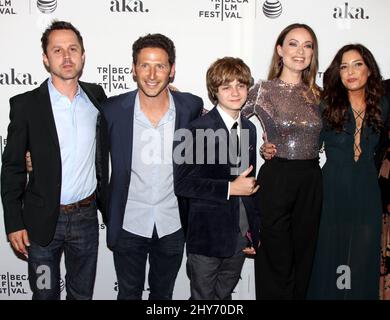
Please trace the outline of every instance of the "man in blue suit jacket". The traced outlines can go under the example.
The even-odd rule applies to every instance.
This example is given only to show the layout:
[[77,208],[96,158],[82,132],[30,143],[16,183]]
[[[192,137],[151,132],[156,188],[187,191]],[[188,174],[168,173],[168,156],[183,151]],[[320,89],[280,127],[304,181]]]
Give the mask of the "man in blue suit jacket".
[[175,196],[173,185],[177,167],[173,159],[173,149],[180,141],[174,142],[174,135],[176,130],[183,128],[200,115],[203,107],[202,99],[189,93],[171,92],[168,88],[169,83],[173,80],[175,72],[175,47],[171,40],[160,34],[150,34],[138,39],[133,45],[133,78],[137,83],[138,89],[132,92],[109,98],[103,107],[108,125],[112,172],[111,174],[107,229],[107,245],[113,250],[119,290],[118,299],[141,299],[144,286],[146,261],[148,256],[150,266],[148,278],[150,290],[149,300],[172,299],[174,285],[182,260],[184,245],[184,234],[180,218],[186,203]]
[[193,121],[189,127],[192,133],[187,140],[189,147],[185,149],[190,155],[183,164],[179,166],[175,183],[175,191],[177,195],[188,198],[188,229],[186,243],[187,255],[187,272],[190,278],[191,298],[199,300],[222,300],[231,299],[231,294],[239,279],[246,253],[255,255],[258,244],[259,215],[254,203],[253,196],[259,188],[254,177],[256,160],[256,128],[250,121],[240,115],[240,110],[246,100],[251,78],[250,70],[240,58],[225,57],[216,61],[207,71],[207,86],[210,99],[216,106],[204,116]]

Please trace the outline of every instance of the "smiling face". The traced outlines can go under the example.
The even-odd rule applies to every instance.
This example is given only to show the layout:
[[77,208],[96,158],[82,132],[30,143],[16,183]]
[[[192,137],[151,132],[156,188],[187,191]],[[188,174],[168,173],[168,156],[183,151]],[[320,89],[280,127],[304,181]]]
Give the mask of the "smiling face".
[[343,54],[340,66],[340,77],[343,84],[347,90],[351,91],[355,91],[360,90],[365,88],[368,79],[371,73],[365,62],[363,58],[359,52],[355,50],[350,50]]
[[296,28],[289,31],[284,40],[282,45],[277,45],[277,51],[279,55],[283,61],[283,72],[287,72],[300,73],[310,66],[312,60],[313,54],[313,40],[311,34],[304,28]]
[[175,71],[174,65],[171,66],[168,59],[168,55],[166,51],[160,48],[144,48],[138,53],[136,66],[133,63],[133,68],[132,70],[134,78],[137,83],[140,93],[148,97],[157,97],[166,89],[170,81],[170,78],[173,78]]
[[71,30],[55,30],[51,32],[48,39],[48,43],[46,53],[43,54],[43,62],[50,72],[54,83],[57,81],[78,80],[81,74],[84,65],[85,57],[80,43],[75,33]]
[[218,87],[218,91],[216,94],[217,99],[219,104],[223,110],[232,115],[240,111],[241,108],[245,102],[247,98],[248,90],[248,86],[242,83],[235,79],[236,80],[223,84]]

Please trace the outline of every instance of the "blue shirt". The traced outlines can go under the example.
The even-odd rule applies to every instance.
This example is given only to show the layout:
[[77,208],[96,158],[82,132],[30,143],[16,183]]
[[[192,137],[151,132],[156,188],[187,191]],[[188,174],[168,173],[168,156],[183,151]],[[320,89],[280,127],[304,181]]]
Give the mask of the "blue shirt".
[[91,102],[86,94],[79,85],[73,101],[70,101],[68,97],[61,94],[54,86],[50,78],[48,84],[49,92],[60,148],[62,171],[61,198],[60,204],[69,204],[83,199],[91,195],[95,190],[97,185],[95,167],[96,139],[96,131],[97,117],[99,112]]
[[172,158],[173,138],[175,126],[175,107],[173,99],[169,92],[169,108],[156,127],[154,127],[142,111],[140,105],[139,97],[137,93],[134,108],[134,125],[133,130],[132,157],[131,178],[128,195],[123,224],[123,229],[127,231],[144,237],[151,238],[155,225],[157,233],[160,238],[166,235],[172,234],[181,228],[179,212],[177,199],[174,193],[173,180],[173,165]]

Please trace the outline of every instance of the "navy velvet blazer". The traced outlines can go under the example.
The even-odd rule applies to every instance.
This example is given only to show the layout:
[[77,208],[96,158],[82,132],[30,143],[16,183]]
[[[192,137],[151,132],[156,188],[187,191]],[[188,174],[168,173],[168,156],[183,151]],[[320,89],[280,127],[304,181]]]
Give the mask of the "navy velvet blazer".
[[[138,89],[124,94],[108,98],[103,106],[103,113],[106,119],[108,125],[109,139],[109,145],[111,160],[111,176],[109,186],[109,201],[107,219],[107,243],[110,248],[114,247],[122,228],[125,209],[131,177],[132,151],[134,107],[135,100]],[[175,92],[171,92],[175,105],[176,110],[175,125],[175,130],[185,128],[191,121],[200,116],[203,108],[203,103],[202,99],[189,93]],[[180,215],[182,216],[186,206],[185,200],[178,198]],[[174,179],[175,179],[177,166],[174,161],[173,168]],[[178,142],[174,143],[172,148],[175,148]]]
[[[208,139],[201,148],[204,155],[204,164],[191,164],[185,163],[179,166],[177,172],[177,178],[175,182],[175,193],[179,196],[188,198],[187,219],[188,225],[186,249],[188,253],[199,254],[214,257],[230,257],[235,253],[237,242],[237,235],[239,228],[239,197],[231,196],[227,201],[228,187],[228,181],[233,181],[236,176],[231,175],[231,164],[219,160],[219,144],[227,145],[227,139],[215,139]],[[229,133],[216,107],[208,113],[192,122],[189,127],[192,132],[194,139],[190,149],[196,151],[195,145],[200,141],[195,141],[195,129],[225,130],[228,139]],[[242,200],[246,209],[250,232],[252,236],[253,244],[257,250],[259,223],[259,214],[254,202],[254,196],[242,196]],[[249,165],[253,165],[251,176],[255,176],[256,154],[256,128],[247,118],[241,117],[242,129],[249,129],[249,150],[241,150],[242,155],[245,152],[249,153]],[[215,164],[207,164],[207,143],[210,148],[215,148]],[[194,153],[193,158],[198,157]]]

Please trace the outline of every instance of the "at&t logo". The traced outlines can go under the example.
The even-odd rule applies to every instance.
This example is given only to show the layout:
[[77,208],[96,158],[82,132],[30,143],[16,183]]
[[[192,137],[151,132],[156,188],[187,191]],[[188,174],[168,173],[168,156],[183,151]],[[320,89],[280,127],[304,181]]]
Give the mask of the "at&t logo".
[[276,0],[268,0],[266,1],[265,1],[262,7],[262,10],[265,16],[272,19],[278,18],[282,13],[282,5],[280,1]]
[[56,10],[57,6],[57,0],[37,0],[37,7],[42,13],[47,14],[53,13]]

